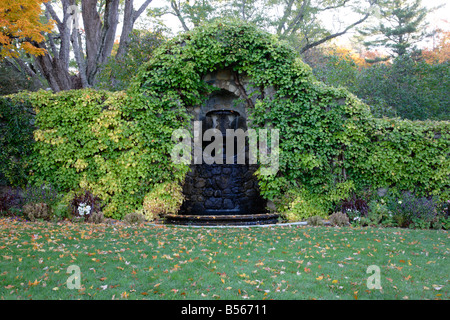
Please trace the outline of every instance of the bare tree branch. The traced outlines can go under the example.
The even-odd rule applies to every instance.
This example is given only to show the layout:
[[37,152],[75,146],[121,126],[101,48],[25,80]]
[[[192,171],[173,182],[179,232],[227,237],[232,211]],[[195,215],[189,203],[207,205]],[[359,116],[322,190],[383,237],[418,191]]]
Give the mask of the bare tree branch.
[[303,53],[313,47],[317,46],[337,37],[341,36],[345,34],[350,30],[356,26],[362,23],[367,20],[367,19],[370,15],[368,12],[364,17],[348,26],[342,31],[326,36],[321,39],[308,44],[300,49],[300,52]]
[[152,1],[153,0],[146,0],[141,6],[138,10],[133,13],[133,24],[137,19],[143,12],[148,6]]
[[123,27],[122,28],[122,33],[121,33],[119,46],[116,57],[118,58],[124,55],[129,44],[130,39],[130,35],[133,29],[134,24],[139,17],[153,0],[148,0],[143,3],[137,11],[134,10],[133,5],[133,0],[125,0]]
[[171,0],[171,6],[182,25],[182,26],[185,31],[189,31],[190,30],[187,26],[183,17],[180,11],[179,7],[176,2],[176,0]]

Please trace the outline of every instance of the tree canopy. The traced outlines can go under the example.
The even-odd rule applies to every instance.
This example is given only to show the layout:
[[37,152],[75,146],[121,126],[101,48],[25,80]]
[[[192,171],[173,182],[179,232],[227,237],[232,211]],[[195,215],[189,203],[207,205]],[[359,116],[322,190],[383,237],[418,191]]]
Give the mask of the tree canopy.
[[17,58],[21,52],[27,53],[32,55],[39,56],[46,54],[45,48],[40,48],[37,44],[45,40],[43,33],[50,32],[53,26],[52,21],[42,22],[41,17],[42,12],[41,5],[50,0],[26,0],[4,1],[0,1],[0,58],[11,57]]
[[380,13],[382,18],[377,25],[359,31],[362,35],[369,39],[364,44],[369,48],[383,47],[391,50],[392,55],[396,56],[400,56],[405,54],[413,49],[415,44],[420,41],[429,36],[426,29],[427,23],[425,19],[430,10],[422,6],[421,0],[388,0],[382,2]]

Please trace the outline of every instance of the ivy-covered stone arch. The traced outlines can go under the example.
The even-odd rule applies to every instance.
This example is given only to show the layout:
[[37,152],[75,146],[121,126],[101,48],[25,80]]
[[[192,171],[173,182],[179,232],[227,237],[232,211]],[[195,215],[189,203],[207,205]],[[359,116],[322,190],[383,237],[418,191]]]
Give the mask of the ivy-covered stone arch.
[[[326,215],[336,202],[348,196],[350,192],[366,188],[394,187],[404,190],[413,190],[420,193],[448,195],[450,169],[448,152],[449,140],[449,122],[410,122],[397,119],[376,119],[372,117],[369,107],[346,90],[326,86],[315,79],[309,66],[303,63],[296,52],[285,42],[246,23],[227,21],[206,25],[179,36],[158,50],[153,60],[141,68],[133,87],[134,92],[142,93],[157,104],[162,112],[176,109],[185,120],[215,89],[226,89],[235,93],[245,105],[252,128],[277,128],[280,132],[279,172],[273,176],[258,176],[260,188],[264,197],[275,202],[278,211],[286,210],[286,215],[294,219],[315,215]],[[218,80],[212,75],[227,72],[232,81]],[[418,173],[416,167],[433,166]],[[410,149],[405,152],[401,145]],[[434,159],[433,153],[441,155]]]
[[315,80],[310,69],[287,43],[281,41],[272,35],[242,22],[217,22],[181,35],[159,49],[152,60],[141,68],[133,87],[134,92],[142,93],[157,104],[162,112],[176,109],[185,120],[190,114],[198,115],[201,111],[199,107],[215,90],[224,89],[234,93],[246,105],[245,109],[252,128],[276,128],[280,130],[280,169],[276,176],[268,177],[260,176],[260,185],[264,196],[270,200],[279,199],[282,194],[293,189],[300,190],[305,187],[312,192],[323,194],[335,193],[336,200],[346,196],[353,186],[351,181],[346,180],[343,164],[343,147],[340,137],[344,136],[346,120],[352,118],[357,119],[370,117],[369,108],[345,91],[327,87]]

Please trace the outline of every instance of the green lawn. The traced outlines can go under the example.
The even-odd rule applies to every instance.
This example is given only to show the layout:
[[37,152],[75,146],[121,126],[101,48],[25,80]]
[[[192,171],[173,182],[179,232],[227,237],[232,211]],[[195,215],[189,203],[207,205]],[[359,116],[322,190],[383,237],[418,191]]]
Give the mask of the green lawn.
[[[286,226],[243,228],[193,228],[149,225],[131,227],[123,225],[19,222],[8,219],[0,219],[0,299],[249,299],[448,299],[450,266],[449,262],[450,242],[448,231],[393,229]],[[367,278],[372,275],[365,272],[371,264],[380,267],[382,289],[367,289]],[[81,289],[70,289],[66,285],[70,275],[67,271],[70,265],[79,266],[81,273]]]

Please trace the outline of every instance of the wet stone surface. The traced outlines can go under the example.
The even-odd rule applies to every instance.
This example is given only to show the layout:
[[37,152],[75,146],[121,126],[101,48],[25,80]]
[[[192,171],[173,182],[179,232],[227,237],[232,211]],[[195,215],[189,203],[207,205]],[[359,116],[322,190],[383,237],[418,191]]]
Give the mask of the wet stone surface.
[[226,164],[203,164],[201,165],[192,165],[191,170],[186,177],[183,191],[186,198],[181,209],[181,214],[193,214],[197,215],[206,214],[215,214],[219,215],[234,214],[246,214],[263,213],[266,207],[265,202],[259,194],[256,176],[252,174],[257,170],[257,166],[248,165]]

